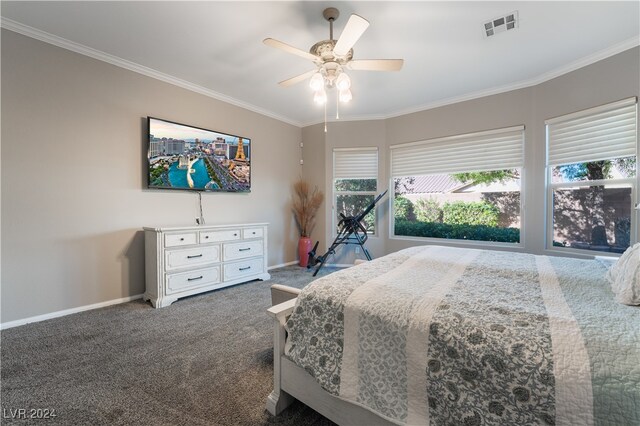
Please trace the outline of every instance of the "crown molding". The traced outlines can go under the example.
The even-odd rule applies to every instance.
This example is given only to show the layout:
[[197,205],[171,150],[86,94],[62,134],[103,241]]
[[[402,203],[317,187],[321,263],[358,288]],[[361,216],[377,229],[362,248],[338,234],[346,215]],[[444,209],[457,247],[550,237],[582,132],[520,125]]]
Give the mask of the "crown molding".
[[215,99],[298,127],[302,127],[300,122],[274,113],[256,106],[236,99],[204,87],[161,72],[90,47],[60,37],[4,17],[0,21],[0,27],[74,52],[147,76]]
[[532,85],[536,85],[542,83],[600,61],[638,46],[640,45],[640,37],[632,37],[632,38],[577,60],[564,66],[555,69],[541,75],[536,78],[532,79]]
[[[171,84],[289,124],[301,128],[323,123],[323,120],[307,122],[301,122],[272,112],[248,103],[236,99],[204,87],[155,70],[101,51],[89,47],[3,17],[0,20],[0,27],[74,52]],[[388,119],[489,96],[534,86],[543,83],[640,45],[640,37],[634,37],[620,43],[577,60],[571,63],[547,72],[533,78],[522,81],[436,101],[392,112],[388,114],[375,114],[349,117],[344,115],[340,120],[331,119],[327,122],[371,121]]]

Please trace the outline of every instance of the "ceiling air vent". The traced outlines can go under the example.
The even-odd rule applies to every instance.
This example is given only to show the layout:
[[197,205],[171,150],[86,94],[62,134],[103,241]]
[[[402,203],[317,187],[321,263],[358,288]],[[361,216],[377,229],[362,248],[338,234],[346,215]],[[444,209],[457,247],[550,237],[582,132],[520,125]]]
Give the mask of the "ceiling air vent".
[[495,18],[483,24],[483,28],[485,36],[488,37],[492,36],[501,32],[514,29],[518,27],[518,13],[519,12],[515,11],[506,15]]

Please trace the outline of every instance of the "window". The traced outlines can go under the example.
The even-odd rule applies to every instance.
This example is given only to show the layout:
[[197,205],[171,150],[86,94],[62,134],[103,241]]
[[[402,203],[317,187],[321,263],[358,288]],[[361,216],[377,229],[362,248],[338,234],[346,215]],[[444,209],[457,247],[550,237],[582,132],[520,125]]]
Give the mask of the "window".
[[636,99],[632,98],[545,121],[547,128],[547,193],[548,215],[547,248],[589,250],[594,251],[620,253],[636,240],[636,216],[633,206],[637,185],[636,160],[637,148],[637,123]]
[[397,237],[419,237],[509,243],[520,243],[520,214],[521,208],[520,185],[522,173],[524,126],[507,128],[391,146],[391,173],[394,192],[392,222],[392,234]]
[[[378,148],[357,148],[351,149],[333,149],[333,163],[334,217],[333,229],[337,231],[337,225],[341,218],[341,214],[345,216],[357,216],[373,201],[377,193],[378,155]],[[376,229],[376,209],[374,209],[364,218],[363,223],[368,233],[374,234]]]

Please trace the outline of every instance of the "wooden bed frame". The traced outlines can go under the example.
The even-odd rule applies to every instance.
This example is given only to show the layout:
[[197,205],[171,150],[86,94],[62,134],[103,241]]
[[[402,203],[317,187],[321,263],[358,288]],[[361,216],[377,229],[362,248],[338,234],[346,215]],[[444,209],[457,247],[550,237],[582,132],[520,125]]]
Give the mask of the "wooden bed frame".
[[296,399],[339,425],[372,425],[388,426],[395,424],[358,405],[343,400],[325,391],[314,378],[284,355],[286,332],[284,326],[295,305],[295,298],[271,307],[267,312],[274,320],[274,389],[267,398],[266,408],[273,415],[278,415]]

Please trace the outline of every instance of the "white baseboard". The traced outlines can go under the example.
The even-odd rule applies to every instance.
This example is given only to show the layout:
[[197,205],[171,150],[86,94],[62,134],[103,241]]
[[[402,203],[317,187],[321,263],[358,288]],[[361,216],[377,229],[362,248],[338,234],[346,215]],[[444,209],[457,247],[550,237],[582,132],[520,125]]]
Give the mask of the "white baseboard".
[[88,305],[78,307],[54,312],[18,320],[11,321],[0,324],[0,330],[16,327],[30,323],[43,321],[89,310],[91,310],[132,301],[138,299],[142,298],[142,294],[136,295]]
[[267,269],[268,271],[274,269],[283,267],[290,266],[298,264],[298,261],[290,261],[292,262],[288,262],[281,264],[270,266]]
[[[26,318],[7,322],[0,324],[0,330],[3,330],[31,323],[43,321],[76,313],[128,302],[142,298],[142,294],[112,300],[78,307],[54,312]],[[270,266],[266,269],[269,270],[298,264],[298,261],[291,261],[286,263]],[[324,266],[337,267],[347,267],[354,266],[351,264],[327,264]]]

